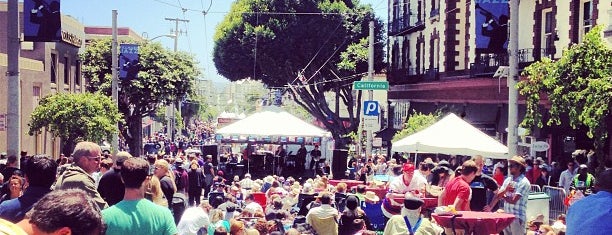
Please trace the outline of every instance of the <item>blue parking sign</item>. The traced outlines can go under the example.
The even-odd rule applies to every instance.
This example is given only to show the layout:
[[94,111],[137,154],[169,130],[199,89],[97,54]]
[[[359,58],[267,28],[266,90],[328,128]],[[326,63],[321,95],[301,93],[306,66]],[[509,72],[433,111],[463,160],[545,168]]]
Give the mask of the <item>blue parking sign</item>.
[[366,116],[378,116],[379,114],[379,105],[378,101],[364,101],[363,108],[365,117]]

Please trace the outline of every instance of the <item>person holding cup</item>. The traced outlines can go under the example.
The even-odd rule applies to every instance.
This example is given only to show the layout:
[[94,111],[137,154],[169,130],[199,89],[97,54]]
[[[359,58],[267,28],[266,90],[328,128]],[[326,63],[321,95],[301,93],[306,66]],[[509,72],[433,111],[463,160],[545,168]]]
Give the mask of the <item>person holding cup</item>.
[[485,211],[490,211],[493,206],[500,200],[504,200],[505,201],[503,209],[507,213],[515,215],[516,217],[512,223],[508,227],[504,229],[504,234],[524,234],[526,225],[526,210],[529,192],[530,190],[530,182],[525,176],[526,166],[526,162],[522,156],[514,156],[509,160],[510,176],[504,180],[504,182],[499,191],[490,204],[485,207]]

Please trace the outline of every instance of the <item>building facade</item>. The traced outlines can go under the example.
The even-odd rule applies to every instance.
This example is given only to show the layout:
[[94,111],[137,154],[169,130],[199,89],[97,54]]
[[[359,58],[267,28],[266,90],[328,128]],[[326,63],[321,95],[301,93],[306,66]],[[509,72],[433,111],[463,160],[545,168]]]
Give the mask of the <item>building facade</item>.
[[[507,120],[508,87],[505,78],[492,77],[501,66],[508,66],[508,27],[510,23],[509,0],[389,0],[388,45],[388,59],[389,63],[388,78],[392,86],[389,92],[389,98],[394,109],[394,127],[398,128],[412,111],[429,113],[440,109],[457,113],[476,126],[505,143]],[[532,0],[520,1],[519,14],[519,70],[545,57],[556,59],[560,58],[564,50],[573,44],[581,42],[584,34],[596,25],[610,25],[612,20],[612,7],[610,1],[592,0]],[[554,135],[555,130],[545,128],[532,133],[542,140],[548,141],[553,146],[553,150],[566,139],[563,135]],[[525,112],[522,104],[519,108],[519,122]],[[609,41],[612,31],[608,27],[605,34]],[[543,105],[548,101],[542,100]]]
[[[61,139],[53,137],[50,133],[46,132],[32,136],[28,135],[30,116],[38,104],[39,100],[48,95],[60,92],[66,92],[77,93],[85,91],[85,82],[81,75],[81,62],[77,54],[82,49],[84,34],[84,26],[70,16],[61,16],[62,22],[62,42],[21,42],[20,61],[21,117],[21,151],[26,151],[28,155],[45,154],[58,157],[61,149]],[[7,79],[0,79],[0,117],[0,152],[6,151],[7,137],[6,123],[7,105]],[[7,55],[7,28],[3,26],[0,30],[0,73],[5,74],[8,66]],[[0,25],[7,25],[7,3],[3,1],[0,5]],[[20,2],[19,9],[23,13],[23,7]],[[20,31],[23,32],[23,24],[20,23]],[[24,14],[20,14],[21,21]]]

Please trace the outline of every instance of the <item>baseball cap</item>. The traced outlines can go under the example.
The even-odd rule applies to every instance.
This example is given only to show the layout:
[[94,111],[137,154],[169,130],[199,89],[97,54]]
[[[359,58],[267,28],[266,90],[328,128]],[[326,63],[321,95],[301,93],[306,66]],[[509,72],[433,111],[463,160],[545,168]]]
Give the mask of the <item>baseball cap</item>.
[[415,166],[414,165],[409,163],[405,163],[404,165],[403,163],[402,170],[404,172],[413,172],[415,170]]
[[116,159],[115,161],[117,165],[122,165],[125,160],[132,157],[132,155],[130,153],[123,151],[116,153]]

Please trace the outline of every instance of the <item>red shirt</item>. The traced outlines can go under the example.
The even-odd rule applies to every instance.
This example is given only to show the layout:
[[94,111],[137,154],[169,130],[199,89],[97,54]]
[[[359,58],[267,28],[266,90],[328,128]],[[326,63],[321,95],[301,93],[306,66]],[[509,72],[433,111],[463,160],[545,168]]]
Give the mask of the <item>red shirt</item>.
[[471,189],[469,184],[460,176],[458,176],[449,181],[446,185],[445,189],[446,193],[442,199],[442,206],[446,206],[454,204],[456,198],[463,199],[465,202],[461,208],[456,208],[456,210],[461,211],[468,210],[471,193]]

